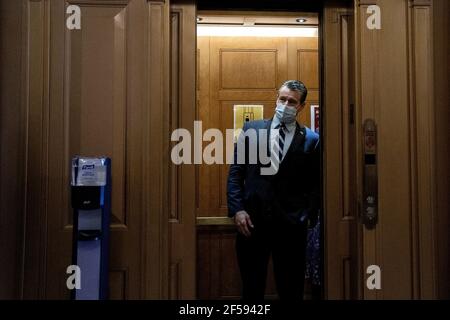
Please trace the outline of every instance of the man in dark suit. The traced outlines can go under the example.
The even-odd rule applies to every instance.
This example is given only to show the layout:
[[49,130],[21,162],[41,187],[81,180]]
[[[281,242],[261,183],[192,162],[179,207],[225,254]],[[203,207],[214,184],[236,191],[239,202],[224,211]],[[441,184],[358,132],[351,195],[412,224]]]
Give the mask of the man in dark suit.
[[[273,119],[245,122],[240,138],[244,143],[245,161],[238,161],[240,149],[235,146],[234,163],[230,166],[227,189],[229,216],[234,218],[237,229],[236,249],[243,287],[243,299],[260,300],[264,298],[269,257],[272,253],[275,282],[280,299],[293,300],[301,300],[303,296],[306,236],[307,227],[316,224],[320,204],[320,156],[319,135],[295,121],[297,114],[304,108],[307,90],[302,82],[290,79],[279,88],[275,113]],[[248,154],[255,142],[259,148],[266,148],[267,155],[271,161],[266,166],[263,161],[249,161]],[[246,133],[256,130],[256,139],[248,139]],[[265,129],[268,135],[262,134]],[[265,138],[267,143],[261,143]]]

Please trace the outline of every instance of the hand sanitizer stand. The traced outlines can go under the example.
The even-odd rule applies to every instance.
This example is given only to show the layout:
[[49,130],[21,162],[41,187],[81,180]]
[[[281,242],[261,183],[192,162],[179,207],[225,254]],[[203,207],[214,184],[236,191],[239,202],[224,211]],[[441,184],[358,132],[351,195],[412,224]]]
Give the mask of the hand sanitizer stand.
[[72,300],[104,300],[108,298],[109,249],[109,239],[111,207],[111,160],[107,158],[94,158],[74,157],[72,163],[71,201],[73,210],[73,264],[80,268],[81,288],[72,291]]

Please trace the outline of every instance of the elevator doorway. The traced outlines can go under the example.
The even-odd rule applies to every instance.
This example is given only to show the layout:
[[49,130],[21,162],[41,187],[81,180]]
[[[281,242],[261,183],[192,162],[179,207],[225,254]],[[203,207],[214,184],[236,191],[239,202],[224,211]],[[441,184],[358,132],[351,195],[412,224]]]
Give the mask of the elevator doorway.
[[[289,79],[298,79],[305,83],[308,93],[305,107],[298,117],[298,121],[324,136],[321,132],[324,109],[321,104],[322,97],[320,90],[323,84],[322,67],[323,56],[321,38],[320,14],[312,12],[257,12],[198,10],[196,14],[196,98],[195,119],[202,122],[202,130],[216,128],[223,132],[227,129],[234,129],[239,123],[236,118],[243,115],[237,110],[247,106],[258,107],[259,112],[249,112],[250,117],[260,117],[267,119],[272,117],[279,85]],[[235,254],[235,238],[236,230],[232,219],[227,218],[226,195],[226,184],[229,164],[209,165],[202,164],[195,167],[196,184],[195,189],[196,275],[195,279],[196,297],[200,299],[240,299],[241,282]],[[347,197],[347,214],[337,227],[346,229],[345,241],[338,240],[335,232],[328,240],[324,225],[335,218],[321,217],[320,244],[320,293],[311,291],[311,278],[306,280],[305,299],[327,297],[328,269],[323,263],[331,260],[324,251],[327,241],[331,241],[341,247],[337,255],[343,264],[337,266],[340,278],[333,285],[341,286],[344,281],[346,289],[338,294],[343,298],[357,297],[355,271],[357,267],[356,244],[356,221],[354,125],[350,120],[352,94],[351,89],[352,69],[345,72],[343,84],[347,85],[346,108],[330,112],[331,118],[341,121],[341,130],[347,140],[338,147],[347,149],[339,152],[345,159],[341,159],[345,177],[342,191]],[[277,299],[270,262],[267,282],[266,299]],[[341,28],[346,46],[351,46],[352,36],[347,28]],[[344,11],[347,24],[352,23],[351,10]],[[348,63],[352,62],[352,56],[346,56]],[[345,55],[352,51],[345,50]]]
[[[197,110],[198,120],[202,121],[203,129],[216,128],[223,132],[227,129],[240,129],[245,121],[251,120],[268,119],[273,118],[278,86],[289,79],[300,79],[308,89],[308,96],[304,110],[298,116],[298,121],[319,133],[319,98],[318,15],[301,13],[249,13],[229,12],[225,14],[204,13],[199,11],[197,15],[197,80]],[[235,251],[235,239],[236,229],[232,219],[227,218],[226,187],[229,165],[225,164],[201,165],[197,167],[199,201],[197,211],[197,291],[199,299],[229,299],[240,297],[241,284]],[[267,284],[266,298],[272,299],[276,298],[272,267],[270,262]],[[200,276],[207,273],[208,277]]]

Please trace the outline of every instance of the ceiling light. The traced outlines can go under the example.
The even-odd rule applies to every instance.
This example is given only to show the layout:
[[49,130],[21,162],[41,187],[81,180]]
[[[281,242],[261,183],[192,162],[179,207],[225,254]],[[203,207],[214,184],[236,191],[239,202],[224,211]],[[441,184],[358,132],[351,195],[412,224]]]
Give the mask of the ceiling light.
[[241,37],[318,37],[318,27],[281,27],[255,26],[251,27],[239,26],[221,26],[199,25],[197,27],[197,36],[220,36],[224,37],[228,36]]
[[297,17],[296,22],[303,23],[304,23],[308,20],[307,19],[303,18],[298,18]]
[[203,19],[204,18],[198,17],[197,18],[197,22],[201,22]]

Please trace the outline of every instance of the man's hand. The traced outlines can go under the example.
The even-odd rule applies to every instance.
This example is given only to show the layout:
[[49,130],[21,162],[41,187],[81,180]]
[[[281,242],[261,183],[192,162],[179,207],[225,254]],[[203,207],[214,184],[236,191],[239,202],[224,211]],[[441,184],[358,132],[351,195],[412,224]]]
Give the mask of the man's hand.
[[250,228],[254,228],[254,227],[251,220],[249,215],[246,211],[242,210],[242,211],[237,212],[234,217],[234,220],[239,232],[245,236],[248,237],[251,235]]

